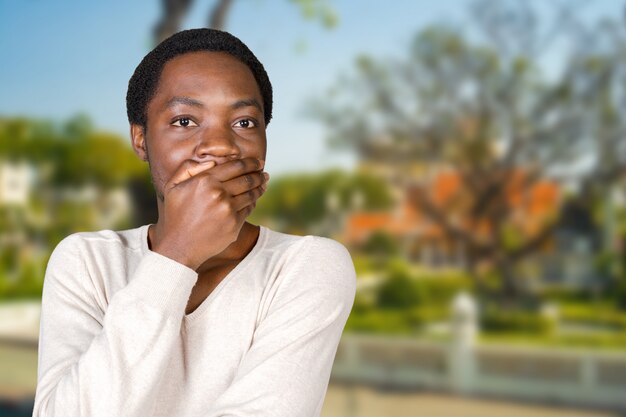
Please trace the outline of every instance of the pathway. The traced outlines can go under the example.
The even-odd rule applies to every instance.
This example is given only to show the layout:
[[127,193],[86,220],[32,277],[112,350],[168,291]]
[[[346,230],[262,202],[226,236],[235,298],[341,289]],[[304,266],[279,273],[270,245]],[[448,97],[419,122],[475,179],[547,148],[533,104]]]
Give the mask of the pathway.
[[566,408],[516,403],[501,401],[456,397],[443,394],[427,393],[410,393],[384,392],[362,386],[351,388],[331,383],[328,390],[321,417],[494,417],[619,417],[618,413],[579,410]]

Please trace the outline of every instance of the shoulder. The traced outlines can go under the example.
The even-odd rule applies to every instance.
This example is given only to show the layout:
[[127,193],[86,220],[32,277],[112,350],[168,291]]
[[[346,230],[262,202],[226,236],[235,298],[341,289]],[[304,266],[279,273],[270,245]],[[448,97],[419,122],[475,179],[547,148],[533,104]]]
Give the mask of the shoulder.
[[120,231],[104,230],[93,232],[80,232],[69,235],[59,242],[51,254],[46,270],[47,279],[59,274],[77,276],[89,275],[97,276],[104,275],[111,270],[122,269],[131,263],[131,259],[139,257],[142,250],[141,242],[142,228],[148,226],[143,226],[138,228]]
[[300,236],[277,232],[268,229],[268,246],[278,248],[284,259],[283,272],[290,272],[302,285],[345,287],[348,292],[356,291],[356,276],[353,262],[349,251],[342,243],[330,238],[312,235]]
[[126,250],[137,251],[141,250],[141,241],[140,237],[142,230],[145,226],[137,228],[119,231],[105,230],[90,232],[78,232],[69,235],[59,242],[53,252],[53,256],[58,256],[69,253],[74,254],[86,251],[111,250]]
[[313,235],[307,235],[303,236],[279,232],[270,229],[265,226],[266,240],[265,246],[268,249],[278,250],[284,253],[289,253],[291,260],[298,259],[307,260],[320,259],[330,263],[348,264],[352,266],[352,260],[348,249],[338,241],[325,237]]
[[348,270],[354,270],[352,259],[350,254],[346,247],[338,241],[328,238],[319,236],[310,235],[303,237],[303,243],[301,249],[302,256],[307,258],[308,261],[312,263],[314,262],[321,267],[327,269],[335,269],[339,268]]
[[[120,271],[125,272],[140,257],[142,229],[146,225],[139,228],[119,231],[105,230],[94,232],[80,232],[71,234],[60,241],[53,251],[47,264],[44,282],[44,295],[49,296],[53,293],[64,293],[66,298],[74,294],[89,294],[94,297],[98,294],[109,294],[112,289],[124,285],[123,279],[117,278]],[[105,295],[98,299],[106,299]]]

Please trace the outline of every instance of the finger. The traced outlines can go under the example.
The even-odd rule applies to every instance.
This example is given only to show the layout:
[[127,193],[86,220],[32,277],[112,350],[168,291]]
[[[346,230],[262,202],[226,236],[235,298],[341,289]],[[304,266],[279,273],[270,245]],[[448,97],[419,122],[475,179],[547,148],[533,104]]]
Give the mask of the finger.
[[236,196],[232,197],[232,204],[233,210],[238,212],[250,205],[256,202],[264,192],[262,186],[259,186],[246,192],[240,194]]
[[230,195],[235,196],[249,191],[255,188],[266,184],[269,180],[270,175],[265,172],[255,171],[257,172],[248,173],[224,182],[223,185],[226,190]]
[[243,208],[236,213],[236,218],[239,223],[243,223],[248,216],[253,212],[256,206],[256,201],[251,204]]
[[250,158],[245,158],[228,161],[217,166],[211,172],[212,176],[223,182],[246,174],[262,170],[264,165],[263,161],[258,159],[249,157]]
[[190,160],[186,160],[177,170],[167,184],[168,188],[173,188],[181,183],[186,181],[204,171],[211,169],[216,165],[215,161],[209,161],[205,163],[199,163],[195,161]]

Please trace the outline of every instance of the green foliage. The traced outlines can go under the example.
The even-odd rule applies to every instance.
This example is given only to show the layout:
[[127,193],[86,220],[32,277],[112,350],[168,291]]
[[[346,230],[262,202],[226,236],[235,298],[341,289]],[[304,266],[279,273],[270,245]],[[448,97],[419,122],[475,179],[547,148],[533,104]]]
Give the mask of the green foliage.
[[92,183],[104,188],[126,184],[130,179],[148,176],[148,169],[135,155],[128,142],[114,134],[95,131],[87,117],[79,115],[62,125],[54,124],[47,121],[41,121],[22,118],[0,119],[0,159],[27,161],[39,169],[42,175],[50,168],[49,179],[53,185],[74,186]]
[[88,183],[97,184],[101,187],[108,188],[125,184],[132,178],[136,178],[146,174],[148,170],[146,165],[140,162],[128,145],[122,142],[118,136],[104,133],[92,133],[85,136],[74,144],[65,143],[60,145],[60,152],[64,154],[64,163],[56,165],[54,182],[58,184],[81,185]]
[[348,322],[349,329],[379,333],[388,333],[405,334],[414,333],[427,323],[447,320],[449,313],[449,305],[452,298],[459,290],[469,288],[469,278],[460,273],[441,273],[427,277],[413,271],[406,261],[393,257],[386,265],[387,275],[385,281],[372,293],[357,293],[351,317]]
[[[487,1],[480,4],[489,8],[491,17],[476,19],[480,32],[488,35],[478,38],[446,25],[433,25],[417,33],[404,57],[397,58],[361,56],[356,59],[351,73],[339,77],[326,96],[322,96],[308,108],[312,116],[323,121],[328,127],[330,144],[354,151],[367,164],[384,166],[391,178],[402,178],[404,184],[415,184],[419,212],[441,228],[445,241],[459,242],[470,257],[469,264],[482,274],[485,266],[496,270],[480,288],[510,298],[527,298],[524,276],[517,267],[525,261],[540,268],[530,257],[539,253],[546,254],[565,199],[559,198],[552,206],[534,202],[546,199],[536,192],[543,181],[554,183],[548,174],[553,168],[573,166],[590,158],[602,162],[581,173],[580,182],[606,191],[619,176],[625,155],[614,139],[614,132],[624,130],[618,104],[621,91],[614,88],[625,68],[620,38],[612,35],[618,22],[610,21],[599,30],[591,30],[583,25],[573,31],[557,31],[557,43],[542,47],[559,49],[562,41],[575,46],[580,33],[588,33],[590,48],[568,48],[563,57],[567,70],[550,77],[543,61],[530,54],[528,45],[544,38],[539,27],[560,27],[558,14],[549,17],[535,7],[517,2]],[[462,184],[446,202],[429,189],[427,169],[442,166],[456,172]],[[510,22],[527,21],[532,18],[551,20],[535,27],[521,27]],[[626,309],[626,284],[621,281],[616,295]]]
[[357,291],[352,309],[350,314],[360,314],[365,313],[372,310],[374,306],[371,301],[361,292]]
[[523,245],[525,241],[524,236],[524,232],[517,226],[512,224],[508,224],[503,226],[500,234],[500,238],[502,242],[504,248],[509,251],[513,251],[519,249]]
[[399,243],[389,234],[382,231],[375,231],[368,239],[362,247],[363,252],[370,255],[379,257],[384,256],[386,257],[398,255],[400,251]]
[[453,298],[460,292],[465,291],[471,291],[473,287],[471,279],[468,275],[460,271],[453,271],[451,272],[443,273],[425,276],[418,280],[419,284],[423,287],[430,303],[447,306],[451,303]]
[[360,254],[356,253],[352,253],[352,258],[356,273],[358,277],[374,272],[376,270],[375,263],[373,258],[369,256],[364,256]]
[[389,271],[386,281],[378,288],[378,306],[382,308],[409,308],[419,306],[443,306],[447,308],[457,293],[472,289],[471,280],[467,275],[457,272],[441,273],[429,275],[411,273],[407,267],[401,264],[393,264],[389,266]]
[[29,204],[26,208],[9,206],[0,207],[0,229],[5,243],[0,253],[0,299],[40,298],[45,266],[50,252],[63,237],[80,230],[93,230],[98,218],[98,204],[90,199],[68,198],[66,192],[79,190],[81,186],[92,185],[97,193],[126,185],[130,180],[149,181],[149,170],[135,155],[128,142],[114,134],[96,131],[87,116],[79,115],[62,124],[24,118],[0,118],[0,161],[24,162],[35,171],[35,188],[31,194]]
[[429,323],[447,321],[449,318],[450,310],[448,305],[439,304],[439,305],[432,304],[425,306],[420,306],[411,308],[406,311],[408,322],[414,327],[419,327]]
[[378,288],[378,306],[381,308],[406,308],[416,306],[427,302],[427,295],[424,291],[424,288],[418,284],[416,280],[405,270],[397,269],[390,272],[386,281]]
[[302,14],[304,18],[309,20],[318,19],[325,27],[330,29],[336,27],[339,22],[339,17],[330,0],[289,0],[301,8]]
[[408,308],[374,308],[366,301],[357,297],[354,307],[346,325],[346,329],[352,331],[372,333],[395,334],[414,334],[422,330],[423,325],[437,321],[444,321],[448,319],[448,311],[447,306],[443,308],[435,306],[423,306]]
[[20,267],[18,275],[10,278],[5,275],[7,271],[2,264],[0,279],[0,300],[9,299],[40,299],[43,285],[43,269],[41,263],[34,261],[24,261]]
[[619,307],[621,310],[626,311],[626,275],[619,277],[615,291],[614,296]]
[[479,337],[480,343],[494,343],[512,345],[532,345],[552,347],[556,349],[565,347],[569,349],[573,348],[598,349],[604,349],[624,352],[626,344],[626,332],[611,334],[582,333],[562,335],[554,334],[545,334],[541,335],[525,333],[502,332],[496,333],[484,333]]
[[332,170],[318,174],[305,174],[287,175],[272,179],[266,192],[259,200],[254,212],[250,217],[250,221],[254,223],[262,222],[267,219],[272,219],[279,224],[279,229],[295,231],[305,231],[317,223],[330,216],[337,216],[339,212],[333,212],[333,208],[329,206],[329,199],[336,198],[338,204],[337,211],[345,211],[354,209],[355,201],[362,197],[362,209],[369,210],[379,210],[387,208],[391,205],[392,200],[386,184],[376,178],[363,174],[350,174],[337,170]]
[[541,290],[541,298],[553,302],[561,303],[582,302],[589,301],[591,297],[590,292],[583,289],[573,289],[565,287],[557,286],[546,288]]
[[481,328],[488,333],[510,332],[532,334],[550,334],[554,332],[555,328],[555,324],[553,320],[538,313],[521,310],[515,310],[501,309],[494,306],[488,306],[483,312],[481,316]]
[[612,328],[616,330],[626,331],[626,313],[617,309],[612,305],[606,302],[602,303],[579,302],[575,303],[560,304],[559,308],[560,320],[563,322],[568,322],[589,325],[593,325],[602,328]]
[[[618,349],[624,351],[626,346],[626,332],[621,333],[595,334],[586,333],[561,335],[556,338],[552,338],[547,340],[550,344],[571,348],[572,347],[581,347],[599,349],[597,348],[610,349]],[[541,342],[542,338],[537,341]]]
[[351,314],[347,321],[345,328],[346,332],[359,332],[383,334],[411,334],[413,330],[408,316],[405,311],[389,309],[385,310],[381,309],[377,309],[358,314]]

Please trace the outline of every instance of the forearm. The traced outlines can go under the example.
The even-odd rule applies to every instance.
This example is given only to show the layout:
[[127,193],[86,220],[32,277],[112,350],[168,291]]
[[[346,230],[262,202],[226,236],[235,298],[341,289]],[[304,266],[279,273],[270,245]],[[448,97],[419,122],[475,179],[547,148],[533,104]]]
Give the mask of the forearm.
[[[73,310],[75,303],[66,303],[55,290],[54,284],[50,285],[42,301],[42,316],[40,348],[40,375],[33,416],[120,416],[129,417],[150,415],[167,364],[170,359],[174,344],[179,336],[182,316],[196,277],[192,270],[154,253],[150,253],[142,260],[128,285],[113,296],[107,308],[101,327],[94,337],[91,332],[80,332],[81,322],[89,319],[81,317],[81,312]],[[76,326],[76,333],[72,337],[92,337],[85,350],[79,351],[65,344],[67,337],[73,334],[66,329],[59,329],[63,326]]]

